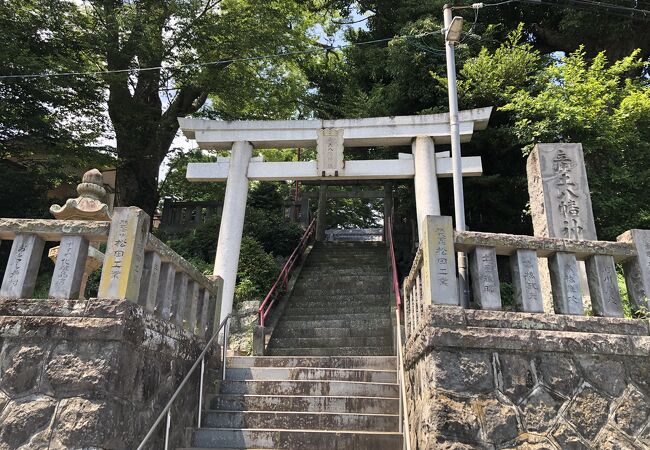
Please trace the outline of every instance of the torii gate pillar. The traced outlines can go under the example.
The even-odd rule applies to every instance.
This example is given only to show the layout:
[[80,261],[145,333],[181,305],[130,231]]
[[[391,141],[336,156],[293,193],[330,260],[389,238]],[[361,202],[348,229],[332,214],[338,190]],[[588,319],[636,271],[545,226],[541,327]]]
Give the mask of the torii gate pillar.
[[438,188],[435,149],[433,139],[427,136],[417,136],[412,143],[412,150],[414,161],[415,172],[414,177],[418,234],[419,241],[423,238],[424,234],[422,228],[426,216],[430,215],[439,216],[440,212],[439,192]]
[[248,142],[240,142],[233,143],[231,153],[224,202],[213,274],[221,276],[224,282],[220,317],[222,321],[231,311],[234,297],[238,264],[240,253],[248,191],[249,182],[247,174],[249,164],[252,154],[253,146]]

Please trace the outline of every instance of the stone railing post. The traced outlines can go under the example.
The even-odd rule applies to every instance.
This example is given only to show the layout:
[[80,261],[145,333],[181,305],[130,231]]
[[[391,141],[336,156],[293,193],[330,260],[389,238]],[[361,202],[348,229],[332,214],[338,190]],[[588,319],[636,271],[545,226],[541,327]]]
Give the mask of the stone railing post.
[[34,292],[38,271],[44,248],[44,240],[35,234],[20,234],[14,239],[0,290],[0,297],[16,299],[21,298],[30,298]]
[[496,255],[496,251],[494,247],[486,247],[478,246],[470,253],[470,264],[471,282],[475,301],[480,308],[486,310],[502,310],[502,305],[500,291],[500,287]]
[[452,218],[447,216],[426,216],[423,225],[423,259],[422,274],[423,300],[424,304],[455,305],[460,305],[457,282]]
[[149,251],[145,253],[138,302],[145,310],[151,313],[154,313],[156,300],[159,286],[159,282],[161,270],[161,261],[160,256],[155,252]]
[[544,309],[537,255],[534,250],[518,249],[510,256],[510,264],[513,283],[515,302],[519,311],[540,313],[544,313]]
[[138,302],[141,280],[143,271],[145,247],[148,237],[150,218],[144,211],[135,207],[115,208],[111,223],[98,294],[99,298],[128,300],[134,302]]
[[89,242],[82,236],[64,236],[61,240],[55,264],[55,266],[49,293],[49,298],[60,299],[75,299],[79,297],[83,282],[89,248]]
[[633,229],[624,233],[617,238],[617,241],[630,243],[634,245],[637,252],[637,256],[626,261],[623,265],[627,289],[630,301],[635,309],[646,309],[650,308],[650,230],[645,230]]

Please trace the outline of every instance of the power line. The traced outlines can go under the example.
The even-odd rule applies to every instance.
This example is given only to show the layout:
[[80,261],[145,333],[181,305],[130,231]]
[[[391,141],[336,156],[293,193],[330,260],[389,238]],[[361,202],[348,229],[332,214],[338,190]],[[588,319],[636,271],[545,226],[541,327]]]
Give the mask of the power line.
[[[508,0],[495,3],[476,3],[469,5],[451,7],[455,10],[466,9],[473,9],[477,10],[486,7],[492,7],[499,6],[511,3],[520,2],[522,3],[578,9],[575,6],[596,7],[604,9],[608,12],[612,12],[621,11],[616,16],[623,16],[624,12],[626,17],[638,20],[645,20],[650,19],[650,10],[642,9],[636,7],[631,7],[598,1],[588,0],[568,0],[568,3],[549,2],[544,0]],[[643,14],[642,17],[635,15],[637,13]],[[633,0],[638,6],[638,0]]]
[[0,80],[13,79],[30,79],[75,76],[96,76],[113,74],[142,72],[162,70],[174,70],[186,68],[197,68],[224,65],[240,62],[267,60],[293,56],[311,54],[321,52],[329,52],[334,50],[385,42],[397,39],[419,38],[435,34],[440,34],[442,30],[428,32],[414,35],[399,35],[391,37],[337,45],[329,45],[325,44],[321,47],[304,50],[294,51],[240,58],[235,58],[205,62],[171,65],[173,66],[156,66],[137,68],[109,70],[103,71],[69,72],[29,74],[4,75],[0,76]]

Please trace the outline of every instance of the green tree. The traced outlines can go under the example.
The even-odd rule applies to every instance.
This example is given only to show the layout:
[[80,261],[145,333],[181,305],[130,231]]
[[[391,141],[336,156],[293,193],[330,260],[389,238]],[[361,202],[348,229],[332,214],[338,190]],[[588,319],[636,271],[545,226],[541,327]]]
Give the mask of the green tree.
[[0,1],[0,39],[3,44],[0,50],[0,76],[9,78],[0,78],[0,182],[0,216],[44,216],[48,206],[45,193],[63,183],[78,184],[80,175],[91,166],[110,163],[111,159],[106,150],[92,145],[104,130],[105,121],[100,113],[103,96],[101,84],[95,79],[84,77],[48,77],[26,78],[18,75],[53,72],[81,72],[96,69],[97,57],[83,37],[90,23],[72,2],[55,2],[40,0]]
[[[300,58],[276,58],[272,60],[249,58],[260,55],[303,50],[311,41],[309,32],[316,18],[307,7],[311,3],[295,0],[169,0],[163,1],[89,0],[84,3],[92,25],[84,31],[93,37],[97,53],[102,55],[104,67],[112,73],[103,77],[108,88],[108,110],[116,140],[119,163],[117,170],[117,194],[119,203],[139,206],[151,214],[158,201],[158,168],[168,154],[179,127],[177,118],[200,112],[209,117],[228,119],[289,117],[296,112],[295,100],[303,90],[303,81],[299,65]],[[210,61],[228,61],[215,64]]]
[[541,71],[533,88],[512,93],[510,100],[501,110],[513,113],[513,132],[527,151],[537,142],[583,142],[595,216],[600,238],[613,239],[625,229],[650,227],[650,206],[647,201],[650,188],[650,84],[647,79],[627,76],[646,66],[636,51],[629,56],[609,65],[603,51],[588,61],[582,48],[550,64]]

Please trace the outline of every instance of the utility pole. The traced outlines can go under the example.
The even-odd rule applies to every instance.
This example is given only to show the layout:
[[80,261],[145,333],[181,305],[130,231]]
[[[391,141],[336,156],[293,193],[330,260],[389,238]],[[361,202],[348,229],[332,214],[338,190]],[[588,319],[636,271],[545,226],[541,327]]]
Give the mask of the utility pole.
[[[443,8],[445,43],[448,86],[449,110],[453,182],[454,203],[456,231],[466,231],[465,220],[464,197],[462,174],[460,137],[458,121],[458,110],[457,87],[455,60],[455,44],[459,41],[463,21],[462,17],[452,18],[452,6],[446,3]],[[458,278],[460,303],[466,309],[469,305],[469,298],[466,254],[460,251],[457,255],[459,280]]]

